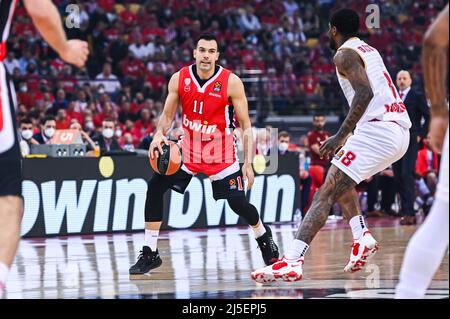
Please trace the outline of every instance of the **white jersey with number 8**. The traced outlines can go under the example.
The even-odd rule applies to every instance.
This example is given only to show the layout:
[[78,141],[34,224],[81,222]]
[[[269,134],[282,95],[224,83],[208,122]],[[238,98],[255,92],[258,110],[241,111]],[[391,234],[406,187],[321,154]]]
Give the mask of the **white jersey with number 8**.
[[[358,184],[368,178],[383,170],[404,156],[409,146],[410,136],[409,130],[411,123],[406,108],[397,91],[378,51],[364,42],[357,38],[350,38],[338,50],[350,49],[358,53],[362,60],[374,95],[365,112],[357,124],[353,135],[348,138],[344,145],[333,158],[332,163]],[[337,71],[338,79],[350,106],[355,95],[355,91],[348,80]]]
[[[393,121],[406,128],[411,128],[411,123],[404,104],[398,93],[396,88],[385,66],[382,58],[380,54],[377,50],[358,38],[354,37],[346,41],[338,50],[349,49],[355,51],[361,58],[364,63],[365,69],[374,95],[366,111],[360,120],[357,125],[373,120],[386,121]],[[355,92],[347,78],[341,75],[336,68],[339,83],[350,106],[352,103]]]

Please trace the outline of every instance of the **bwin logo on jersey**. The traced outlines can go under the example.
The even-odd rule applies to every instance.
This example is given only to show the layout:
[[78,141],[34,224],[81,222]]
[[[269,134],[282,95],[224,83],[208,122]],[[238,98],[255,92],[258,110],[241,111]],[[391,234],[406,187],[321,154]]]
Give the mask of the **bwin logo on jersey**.
[[187,117],[185,113],[183,116],[183,126],[197,132],[200,132],[204,134],[211,134],[215,132],[217,128],[217,125],[207,125],[206,121],[204,125],[199,121],[190,121]]

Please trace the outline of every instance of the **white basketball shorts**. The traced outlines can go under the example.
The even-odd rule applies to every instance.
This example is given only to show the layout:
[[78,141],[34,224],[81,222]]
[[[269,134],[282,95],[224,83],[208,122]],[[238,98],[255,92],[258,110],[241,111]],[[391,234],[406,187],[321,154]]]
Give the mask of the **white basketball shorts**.
[[344,145],[334,157],[331,163],[341,170],[358,184],[368,178],[385,169],[395,162],[402,158],[408,149],[410,136],[409,129],[405,128],[394,122],[379,121],[367,122],[363,123],[356,128],[353,135],[349,137]]

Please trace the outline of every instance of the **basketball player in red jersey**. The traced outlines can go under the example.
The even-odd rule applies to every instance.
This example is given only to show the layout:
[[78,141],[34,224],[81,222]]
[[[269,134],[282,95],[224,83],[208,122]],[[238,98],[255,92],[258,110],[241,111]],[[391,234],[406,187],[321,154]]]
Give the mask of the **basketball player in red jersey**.
[[[278,259],[278,248],[274,242],[270,228],[263,224],[255,207],[249,203],[245,196],[244,181],[248,179],[248,189],[252,186],[254,179],[252,164],[252,143],[251,124],[248,113],[248,106],[243,84],[239,77],[222,67],[216,64],[219,57],[218,43],[214,36],[205,34],[198,39],[196,47],[193,52],[195,63],[173,74],[168,85],[168,93],[155,135],[149,149],[149,156],[152,158],[162,152],[162,144],[169,144],[166,135],[170,129],[180,101],[182,108],[182,122],[184,135],[179,143],[183,153],[184,164],[176,174],[168,176],[155,173],[148,184],[145,212],[145,242],[137,263],[130,268],[130,275],[144,274],[162,264],[158,251],[157,241],[163,217],[163,194],[170,189],[184,193],[193,175],[200,173],[207,174],[212,182],[214,199],[226,199],[231,209],[248,223],[253,230],[265,263],[269,265]],[[244,132],[243,136],[245,159],[241,169],[236,152],[233,120],[235,113]]]
[[[21,168],[21,158],[17,135],[15,118],[16,98],[13,84],[7,71],[2,62],[7,54],[6,44],[17,0],[1,0],[0,5],[0,299],[4,290],[8,273],[15,256],[20,236],[20,227],[23,211],[23,202],[21,194],[22,173]],[[88,55],[88,47],[86,42],[77,40],[67,40],[64,31],[58,11],[51,0],[24,0],[23,2],[36,27],[42,36],[63,60],[78,67],[83,67]]]

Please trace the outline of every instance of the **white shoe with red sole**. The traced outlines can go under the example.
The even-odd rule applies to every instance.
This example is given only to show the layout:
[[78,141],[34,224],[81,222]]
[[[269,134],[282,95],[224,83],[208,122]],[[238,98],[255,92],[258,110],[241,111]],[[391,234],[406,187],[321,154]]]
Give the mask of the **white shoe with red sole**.
[[360,270],[366,265],[367,261],[373,257],[379,249],[379,245],[377,241],[373,237],[369,231],[365,231],[359,239],[355,240],[352,246],[352,251],[350,255],[350,259],[344,269],[344,272],[350,272],[352,273]]
[[256,270],[252,272],[251,276],[253,280],[259,283],[268,283],[278,281],[292,282],[301,280],[303,276],[302,268],[304,261],[303,257],[297,260],[288,260],[283,256],[282,258],[272,265]]

